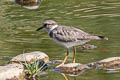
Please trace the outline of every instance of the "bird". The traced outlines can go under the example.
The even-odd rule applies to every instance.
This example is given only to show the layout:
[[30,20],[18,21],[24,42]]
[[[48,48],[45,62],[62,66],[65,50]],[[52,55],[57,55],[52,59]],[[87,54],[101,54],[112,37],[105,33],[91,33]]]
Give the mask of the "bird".
[[63,65],[64,65],[69,55],[69,48],[73,48],[73,58],[72,63],[75,63],[76,49],[75,47],[79,45],[81,45],[85,44],[85,43],[90,41],[93,40],[108,40],[108,38],[104,36],[99,36],[92,34],[88,34],[90,33],[85,32],[82,30],[71,26],[59,25],[58,25],[56,21],[52,20],[45,20],[43,23],[43,25],[37,29],[35,30],[38,31],[42,29],[46,31],[46,33],[47,31],[50,37],[51,38],[57,43],[65,47],[66,49],[67,47],[67,53],[64,59],[61,64],[60,64],[57,66],[55,67],[59,67]]

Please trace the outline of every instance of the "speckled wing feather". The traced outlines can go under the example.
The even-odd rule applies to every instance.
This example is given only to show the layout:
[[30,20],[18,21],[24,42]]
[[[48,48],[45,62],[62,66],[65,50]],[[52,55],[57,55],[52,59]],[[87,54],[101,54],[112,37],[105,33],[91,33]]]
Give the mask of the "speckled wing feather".
[[[72,27],[62,26],[60,26],[58,27],[52,31],[51,30],[52,37],[54,37],[58,40],[64,42],[70,42],[82,40],[91,40],[89,39],[93,37],[90,37],[90,34],[87,33],[79,29]],[[91,35],[91,36],[92,36],[93,35]]]

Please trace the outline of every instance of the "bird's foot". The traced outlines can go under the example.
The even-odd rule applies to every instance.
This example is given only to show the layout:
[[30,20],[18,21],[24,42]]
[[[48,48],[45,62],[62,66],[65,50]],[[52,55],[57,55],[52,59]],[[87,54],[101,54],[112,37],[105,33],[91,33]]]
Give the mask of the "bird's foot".
[[64,65],[64,63],[60,64],[55,67],[57,68]]

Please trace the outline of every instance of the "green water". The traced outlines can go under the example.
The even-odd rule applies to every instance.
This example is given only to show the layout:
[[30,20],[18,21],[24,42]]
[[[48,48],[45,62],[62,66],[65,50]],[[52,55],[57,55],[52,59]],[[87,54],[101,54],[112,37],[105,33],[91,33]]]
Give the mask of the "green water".
[[[120,4],[120,0],[44,0],[41,4],[39,8],[35,10],[29,10],[22,7],[18,5],[14,4],[14,2],[7,0],[1,0],[0,3],[0,56],[15,56],[24,52],[38,51],[42,51],[48,54],[50,58],[50,60],[59,59],[63,59],[65,55],[66,49],[63,47],[57,44],[49,38],[48,34],[44,31],[36,32],[35,30],[42,25],[43,21],[46,19],[52,19],[58,22],[58,24],[73,26],[81,29],[85,31],[93,34],[104,35],[108,37],[110,39],[107,41],[92,41],[88,43],[97,46],[97,49],[90,50],[84,51],[77,51],[76,62],[81,63],[87,63],[100,60],[106,58],[116,56],[120,56]],[[120,80],[120,73],[110,74],[108,74],[102,71],[98,70],[89,70],[76,77],[76,80]],[[61,74],[54,72],[48,72],[48,74],[41,80],[64,80],[63,76]],[[68,60],[69,62],[72,61],[72,53],[71,53]],[[0,60],[0,64],[6,63],[8,61],[2,60]],[[75,80],[73,79],[75,78],[67,76],[69,80]]]

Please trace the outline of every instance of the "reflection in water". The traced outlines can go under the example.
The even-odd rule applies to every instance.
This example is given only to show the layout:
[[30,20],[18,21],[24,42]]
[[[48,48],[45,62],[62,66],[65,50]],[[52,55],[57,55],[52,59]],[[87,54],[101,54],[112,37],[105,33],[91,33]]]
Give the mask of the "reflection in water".
[[15,0],[15,4],[16,3],[24,7],[24,8],[31,9],[37,9],[39,7],[40,1],[41,0]]
[[[64,77],[64,80],[69,80],[65,74],[63,73],[60,74]],[[75,75],[74,77],[73,75],[74,79],[72,80],[77,80]]]
[[61,73],[65,80],[68,80],[67,76],[65,74]]

